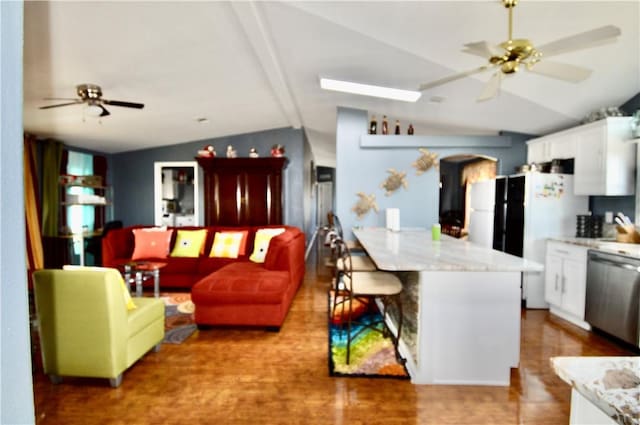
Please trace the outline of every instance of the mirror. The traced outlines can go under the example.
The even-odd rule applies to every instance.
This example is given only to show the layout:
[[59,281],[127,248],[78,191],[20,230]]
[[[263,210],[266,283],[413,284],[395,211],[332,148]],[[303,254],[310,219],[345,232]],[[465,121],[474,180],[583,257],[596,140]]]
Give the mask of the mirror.
[[199,183],[198,167],[196,161],[187,161],[183,162],[154,162],[154,199],[155,225],[175,227],[194,226],[200,225],[199,202],[198,189]]

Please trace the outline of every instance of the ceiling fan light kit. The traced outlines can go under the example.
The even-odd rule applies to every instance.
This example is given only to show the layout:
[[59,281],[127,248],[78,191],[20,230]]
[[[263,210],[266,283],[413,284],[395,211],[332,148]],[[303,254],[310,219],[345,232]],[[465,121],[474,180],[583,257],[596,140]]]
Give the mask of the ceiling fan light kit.
[[324,78],[320,78],[320,85],[322,89],[369,96],[409,102],[415,102],[420,98],[422,93],[419,91],[414,91],[378,86],[351,82]]
[[484,72],[491,69],[496,69],[495,73],[486,84],[477,100],[482,101],[491,99],[498,93],[501,81],[505,75],[517,73],[521,68],[521,64],[528,71],[559,80],[576,83],[582,81],[590,76],[591,70],[578,66],[563,63],[546,61],[548,57],[587,48],[591,48],[605,43],[614,41],[621,33],[620,29],[612,25],[605,26],[563,38],[536,48],[529,39],[513,39],[512,35],[513,25],[513,9],[517,4],[519,0],[502,0],[504,7],[508,9],[508,40],[494,47],[485,41],[468,43],[464,45],[463,52],[486,58],[488,63],[472,70],[459,73],[428,83],[420,85],[419,90],[423,91],[466,77]]
[[103,99],[101,87],[94,84],[81,84],[76,86],[76,92],[79,98],[75,99],[65,98],[45,98],[45,100],[65,100],[66,102],[61,104],[49,105],[38,108],[41,109],[47,109],[78,104],[85,104],[86,106],[84,110],[86,114],[90,116],[101,117],[109,116],[110,112],[103,105],[107,105],[140,109],[144,108],[144,104],[140,103]]

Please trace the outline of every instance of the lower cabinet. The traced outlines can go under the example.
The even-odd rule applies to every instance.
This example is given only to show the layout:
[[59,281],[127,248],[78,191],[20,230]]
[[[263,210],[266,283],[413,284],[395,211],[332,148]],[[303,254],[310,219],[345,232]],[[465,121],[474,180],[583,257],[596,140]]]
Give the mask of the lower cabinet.
[[590,325],[584,321],[585,313],[587,254],[588,248],[559,242],[549,241],[547,245],[545,264],[545,299],[550,305],[550,312],[585,329],[590,330]]

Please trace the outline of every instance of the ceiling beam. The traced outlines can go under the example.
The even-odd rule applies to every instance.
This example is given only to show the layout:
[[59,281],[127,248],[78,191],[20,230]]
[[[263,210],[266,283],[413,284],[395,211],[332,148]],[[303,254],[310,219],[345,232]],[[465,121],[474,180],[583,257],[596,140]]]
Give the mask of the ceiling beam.
[[250,1],[248,2],[230,2],[231,5],[252,47],[255,54],[258,59],[275,95],[278,100],[285,115],[288,121],[293,128],[299,128],[303,125],[300,112],[296,102],[287,82],[287,79],[277,55],[277,51],[269,30],[255,2]]

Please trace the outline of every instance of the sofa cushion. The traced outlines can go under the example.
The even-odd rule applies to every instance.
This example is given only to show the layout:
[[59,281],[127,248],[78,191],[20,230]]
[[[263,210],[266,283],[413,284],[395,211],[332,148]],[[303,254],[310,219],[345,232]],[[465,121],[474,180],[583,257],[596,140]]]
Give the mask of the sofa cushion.
[[204,253],[204,249],[207,233],[207,229],[193,230],[186,230],[178,229],[175,242],[171,253],[171,257],[197,257]]
[[246,232],[226,232],[216,232],[214,239],[213,245],[210,252],[209,257],[228,258],[236,258],[239,256],[243,241],[245,245]]
[[154,228],[152,229],[132,229],[135,238],[134,249],[132,256],[132,260],[135,260],[151,258],[157,258],[162,259],[166,258],[169,253],[169,249],[173,230],[162,230]]
[[192,299],[195,304],[277,304],[281,302],[289,284],[289,275],[287,271],[267,271],[261,264],[250,262],[236,262],[226,266],[214,273],[205,277],[196,283],[192,289]]
[[258,229],[255,234],[254,245],[253,252],[250,257],[250,260],[257,263],[264,263],[268,250],[270,241],[272,238],[285,232],[286,228],[265,228],[263,229]]

